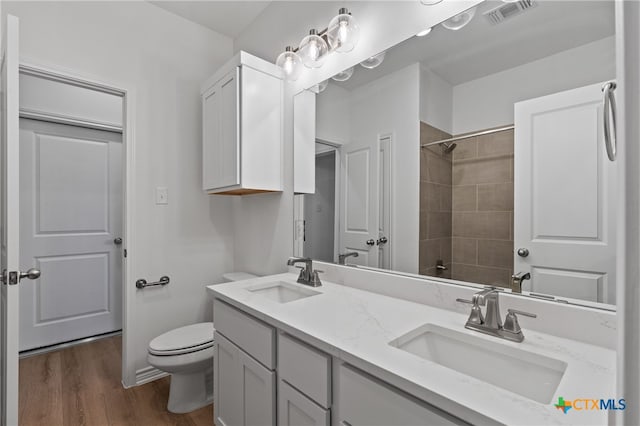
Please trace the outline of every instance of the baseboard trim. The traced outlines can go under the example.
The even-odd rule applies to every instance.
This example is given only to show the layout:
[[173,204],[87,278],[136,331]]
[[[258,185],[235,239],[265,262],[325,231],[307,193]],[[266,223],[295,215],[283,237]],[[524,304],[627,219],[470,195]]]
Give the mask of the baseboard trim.
[[169,375],[169,374],[151,366],[149,366],[142,369],[136,371],[136,386],[142,385]]

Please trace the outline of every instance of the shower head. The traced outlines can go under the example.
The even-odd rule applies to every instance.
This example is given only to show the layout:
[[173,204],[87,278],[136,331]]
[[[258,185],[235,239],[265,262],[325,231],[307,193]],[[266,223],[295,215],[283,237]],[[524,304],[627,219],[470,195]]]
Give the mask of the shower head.
[[446,143],[442,143],[441,146],[443,150],[444,153],[447,154],[451,153],[456,147],[457,146],[456,143],[452,143],[448,144]]

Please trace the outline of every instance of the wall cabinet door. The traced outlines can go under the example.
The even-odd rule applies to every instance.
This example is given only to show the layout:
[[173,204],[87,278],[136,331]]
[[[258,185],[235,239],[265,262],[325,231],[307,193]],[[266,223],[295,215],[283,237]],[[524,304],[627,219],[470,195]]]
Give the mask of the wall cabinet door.
[[215,337],[214,372],[214,421],[217,426],[267,426],[276,424],[276,405],[275,372],[270,370],[259,363],[231,342],[216,332]]
[[202,96],[203,108],[203,189],[207,190],[217,188],[232,186],[240,183],[239,172],[238,112],[238,78],[239,68],[235,68],[211,88]]
[[329,410],[321,407],[289,385],[289,384],[280,379],[278,387],[278,426],[329,426],[330,422]]

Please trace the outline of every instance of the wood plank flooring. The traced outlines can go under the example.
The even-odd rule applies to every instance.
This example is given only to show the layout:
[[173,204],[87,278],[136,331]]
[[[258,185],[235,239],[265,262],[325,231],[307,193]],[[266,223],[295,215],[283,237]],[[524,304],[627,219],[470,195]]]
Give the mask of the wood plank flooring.
[[50,426],[82,426],[125,425],[156,426],[165,425],[196,426],[213,424],[213,409],[211,405],[191,413],[180,415],[168,412],[166,408],[170,382],[168,377],[134,388],[124,389],[121,383],[121,336],[116,336],[20,360],[19,383],[19,422],[21,426],[43,425]]

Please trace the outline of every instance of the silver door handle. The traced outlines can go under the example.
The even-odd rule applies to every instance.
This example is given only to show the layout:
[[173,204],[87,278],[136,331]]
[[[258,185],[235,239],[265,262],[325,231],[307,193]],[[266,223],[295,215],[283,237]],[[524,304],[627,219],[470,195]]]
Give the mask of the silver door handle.
[[38,279],[41,275],[41,271],[35,268],[30,268],[28,271],[19,273],[19,278],[20,280],[26,278],[33,280]]
[[374,239],[370,239],[365,242],[366,244],[366,245],[370,246],[374,246],[375,245],[375,241]]
[[382,245],[387,243],[388,241],[387,237],[383,236],[379,238],[376,243],[378,245]]
[[123,240],[122,239],[121,237],[118,237],[113,240],[113,241],[115,245],[121,245]]
[[518,256],[525,258],[529,256],[530,253],[528,249],[524,248],[519,248],[517,251]]
[[607,154],[610,161],[615,161],[617,153],[617,145],[616,106],[615,97],[613,92],[617,86],[615,82],[607,82],[602,87],[604,106],[603,110],[604,132],[605,146]]

